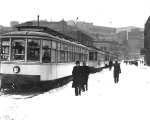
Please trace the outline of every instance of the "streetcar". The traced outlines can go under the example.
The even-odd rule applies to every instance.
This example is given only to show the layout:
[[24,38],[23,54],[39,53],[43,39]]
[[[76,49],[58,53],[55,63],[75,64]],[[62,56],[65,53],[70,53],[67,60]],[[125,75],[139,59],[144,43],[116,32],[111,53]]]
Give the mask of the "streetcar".
[[103,67],[108,65],[110,60],[114,61],[114,60],[116,57],[117,56],[112,53],[104,51],[101,51],[101,50],[97,48],[92,46],[93,47],[88,47],[89,57],[88,64],[90,67],[97,68]]
[[101,67],[105,65],[105,57],[106,53],[101,51],[98,49],[94,47],[90,47],[88,48],[89,56],[88,66],[95,68],[97,68]]
[[[1,38],[1,47],[0,80],[1,88],[12,88],[12,86],[16,88],[18,88],[24,86],[43,87],[48,87],[54,83],[53,85],[58,86],[61,84],[65,84],[70,78],[72,74],[72,70],[75,65],[75,61],[88,61],[88,49],[87,47],[76,42],[62,34],[46,27],[32,26],[19,26],[21,27],[17,27],[18,31],[9,32],[2,35]],[[53,33],[53,35],[48,33]]]

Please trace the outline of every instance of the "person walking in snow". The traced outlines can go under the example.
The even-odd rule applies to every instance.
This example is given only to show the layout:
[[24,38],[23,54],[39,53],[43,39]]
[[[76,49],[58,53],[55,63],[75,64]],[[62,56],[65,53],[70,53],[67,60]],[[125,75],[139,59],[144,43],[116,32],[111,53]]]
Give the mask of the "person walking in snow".
[[88,65],[87,67],[85,60],[83,63],[83,66],[81,66],[82,74],[83,83],[82,90],[85,91],[85,88],[87,92],[88,88],[88,77],[90,73],[90,69]]
[[119,75],[121,72],[120,64],[119,64],[117,60],[116,60],[114,64],[113,63],[114,71],[114,82],[117,83],[118,83],[119,79]]
[[75,64],[77,65],[73,68],[72,74],[73,76],[73,81],[72,88],[75,88],[75,94],[76,96],[81,95],[81,79],[82,81],[81,76],[81,68],[79,60],[78,62],[77,60]]
[[113,65],[113,63],[111,59],[109,62],[109,69],[110,71]]

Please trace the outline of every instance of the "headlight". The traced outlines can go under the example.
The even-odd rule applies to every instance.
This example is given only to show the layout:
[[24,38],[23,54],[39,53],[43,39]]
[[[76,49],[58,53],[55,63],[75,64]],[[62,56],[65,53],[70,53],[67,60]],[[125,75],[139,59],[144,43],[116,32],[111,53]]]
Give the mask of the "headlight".
[[16,66],[13,68],[14,73],[19,73],[20,71],[20,67]]

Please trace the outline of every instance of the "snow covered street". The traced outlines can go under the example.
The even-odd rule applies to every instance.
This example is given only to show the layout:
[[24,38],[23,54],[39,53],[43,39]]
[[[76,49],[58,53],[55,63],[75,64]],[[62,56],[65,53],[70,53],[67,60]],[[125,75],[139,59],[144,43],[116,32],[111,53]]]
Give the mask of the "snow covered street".
[[16,100],[9,96],[6,97],[2,96],[0,98],[0,120],[150,120],[150,113],[149,115],[150,107],[150,83],[149,74],[150,68],[142,65],[137,66],[133,65],[126,65],[122,63],[121,66],[121,71],[119,83],[117,84],[114,83],[113,74],[113,70],[109,71],[108,69],[105,69],[99,73],[89,75],[89,90],[86,92],[82,92],[81,96],[74,96],[74,89],[70,87],[72,86],[72,82],[62,87],[39,95],[32,98],[26,99],[20,99]]

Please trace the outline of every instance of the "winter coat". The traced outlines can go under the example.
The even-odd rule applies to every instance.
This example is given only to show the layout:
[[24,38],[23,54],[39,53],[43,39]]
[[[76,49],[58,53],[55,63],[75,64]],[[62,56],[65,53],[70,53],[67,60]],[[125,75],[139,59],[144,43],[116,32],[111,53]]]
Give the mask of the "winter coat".
[[73,77],[73,82],[72,87],[74,88],[79,86],[81,82],[82,78],[81,77],[81,66],[77,67],[76,65],[73,69],[72,73]]
[[87,66],[81,66],[81,72],[82,76],[87,75],[91,74],[90,73],[90,68]]
[[113,63],[112,61],[109,61],[109,67],[112,67]]
[[81,80],[82,84],[83,85],[87,84],[89,73],[90,75],[90,68],[87,66],[81,66],[81,69],[82,81]]
[[119,73],[121,73],[121,71],[120,64],[118,63],[114,63],[113,67],[114,65],[114,78],[118,78],[119,77]]

